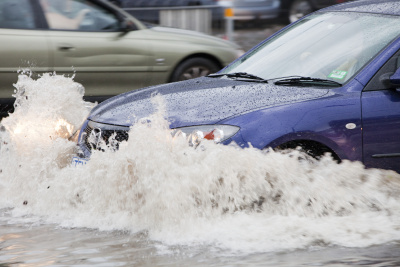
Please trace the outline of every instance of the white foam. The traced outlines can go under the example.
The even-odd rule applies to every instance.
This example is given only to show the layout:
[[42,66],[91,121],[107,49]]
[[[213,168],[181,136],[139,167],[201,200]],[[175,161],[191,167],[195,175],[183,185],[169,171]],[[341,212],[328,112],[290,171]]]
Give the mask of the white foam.
[[[88,113],[89,104],[82,101],[83,87],[70,78],[52,74],[46,74],[37,81],[24,74],[19,77],[16,95],[19,105],[13,114],[1,121],[6,131],[0,132],[1,145],[0,176],[0,208],[11,208],[14,219],[31,214],[47,222],[54,222],[67,227],[86,227],[103,230],[127,230],[133,232],[146,231],[150,238],[161,241],[164,245],[210,245],[229,251],[248,253],[294,249],[315,246],[337,245],[344,246],[368,246],[400,239],[400,176],[392,171],[365,169],[361,163],[345,161],[339,165],[327,157],[318,162],[297,159],[303,155],[296,151],[290,153],[264,152],[253,148],[241,149],[234,146],[225,146],[206,141],[196,149],[189,147],[184,137],[172,138],[167,122],[163,118],[164,104],[160,96],[154,98],[154,105],[159,106],[159,111],[143,123],[139,123],[131,128],[129,142],[122,143],[118,151],[94,152],[88,164],[77,168],[69,165],[75,144],[65,139],[65,135],[77,129]],[[60,119],[66,122],[61,131],[55,129]]]

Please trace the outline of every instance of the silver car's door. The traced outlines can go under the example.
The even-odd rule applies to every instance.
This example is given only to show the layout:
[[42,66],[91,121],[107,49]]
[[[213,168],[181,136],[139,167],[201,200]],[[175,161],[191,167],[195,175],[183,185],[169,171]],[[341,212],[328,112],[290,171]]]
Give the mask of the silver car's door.
[[49,62],[50,56],[48,43],[45,37],[45,31],[40,29],[40,23],[35,16],[34,8],[31,4],[31,0],[2,0],[0,3],[0,59],[0,113],[5,114],[12,105],[14,100],[12,96],[14,89],[13,84],[17,81],[18,77],[17,70],[29,68],[35,73],[39,73],[49,71]]
[[99,97],[103,98],[131,90],[147,86],[149,82],[150,60],[149,47],[141,36],[142,30],[134,30],[126,33],[121,30],[121,20],[116,13],[105,6],[101,6],[87,0],[68,0],[58,1],[40,0],[47,21],[49,26],[48,37],[54,49],[54,69],[57,74],[75,74],[74,80],[82,84],[85,88],[85,95],[87,99]]

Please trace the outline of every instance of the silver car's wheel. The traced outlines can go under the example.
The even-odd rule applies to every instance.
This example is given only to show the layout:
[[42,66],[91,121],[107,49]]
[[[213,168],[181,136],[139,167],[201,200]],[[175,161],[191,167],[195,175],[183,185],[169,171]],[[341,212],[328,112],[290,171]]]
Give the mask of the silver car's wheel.
[[294,22],[298,20],[304,16],[314,11],[309,1],[305,0],[295,0],[290,7],[289,12],[289,19],[290,23]]
[[202,58],[191,58],[181,63],[176,69],[173,74],[171,78],[171,82],[186,80],[200,77],[205,76],[209,74],[217,72],[220,68],[212,61],[208,59]]

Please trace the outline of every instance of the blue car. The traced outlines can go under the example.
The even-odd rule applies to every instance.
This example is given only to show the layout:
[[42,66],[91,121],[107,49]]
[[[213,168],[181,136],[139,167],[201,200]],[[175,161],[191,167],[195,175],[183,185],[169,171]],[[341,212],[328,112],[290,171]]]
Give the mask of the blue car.
[[92,110],[79,133],[80,157],[89,158],[92,150],[97,148],[100,141],[109,142],[109,137],[114,136],[117,143],[129,139],[129,128],[138,119],[146,117],[155,111],[151,99],[154,94],[160,94],[166,103],[166,114],[172,130],[198,137],[196,142],[201,142],[201,138],[212,139],[223,144],[235,143],[242,147],[252,146],[261,149],[292,149],[299,148],[316,158],[328,153],[337,160],[361,161],[368,168],[382,168],[400,171],[400,2],[396,0],[366,0],[344,3],[317,11],[286,27],[258,45],[217,73],[205,77],[179,82],[154,86],[129,92],[112,98],[100,104]]

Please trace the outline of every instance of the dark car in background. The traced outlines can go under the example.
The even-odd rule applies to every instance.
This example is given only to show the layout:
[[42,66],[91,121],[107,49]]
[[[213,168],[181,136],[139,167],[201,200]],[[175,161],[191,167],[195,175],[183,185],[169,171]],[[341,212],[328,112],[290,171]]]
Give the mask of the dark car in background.
[[352,0],[255,0],[217,0],[217,5],[223,8],[233,8],[234,18],[236,20],[249,20],[272,19],[277,19],[280,21],[289,22],[293,22],[308,14],[320,9],[333,5],[350,1]]
[[347,2],[353,0],[255,0],[167,0],[108,0],[123,8],[128,12],[141,20],[154,23],[160,23],[160,11],[170,8],[209,8],[212,12],[212,19],[214,25],[221,26],[221,22],[224,18],[224,10],[232,7],[234,20],[248,21],[253,20],[277,19],[286,22],[293,22],[310,13],[322,8],[341,3]]
[[213,25],[221,26],[224,19],[224,13],[225,9],[230,8],[233,10],[233,20],[243,20],[270,19],[277,18],[280,13],[280,0],[210,0],[128,0],[109,0],[114,2],[119,1],[119,5],[128,12],[141,20],[156,23],[160,23],[160,11],[168,9],[175,9],[180,8],[184,9],[197,8],[206,8],[211,10]]
[[212,17],[211,17],[213,21],[219,21],[223,19],[223,11],[218,5],[219,0],[108,0],[124,9],[125,11],[134,16],[138,19],[147,22],[159,24],[160,22],[160,11],[162,10],[180,8],[206,8],[211,10]]
[[256,0],[258,1],[250,0],[217,0],[217,5],[223,9],[232,8],[233,12],[233,19],[236,20],[247,21],[254,20],[273,19],[278,17],[280,12],[280,4],[281,6],[280,0]]
[[100,101],[118,94],[146,86],[192,78],[215,72],[230,63],[242,53],[238,46],[225,40],[197,32],[156,26],[147,26],[121,9],[103,0],[0,0],[0,7],[0,117],[6,116],[13,107],[14,99],[12,95],[14,90],[13,85],[17,80],[17,71],[22,68],[29,68],[34,76],[46,72],[54,72],[58,74],[75,75],[74,80],[85,85],[85,100]]
[[317,10],[333,5],[350,1],[353,0],[281,0],[281,12],[280,16],[286,20],[291,23],[296,21],[302,17]]

